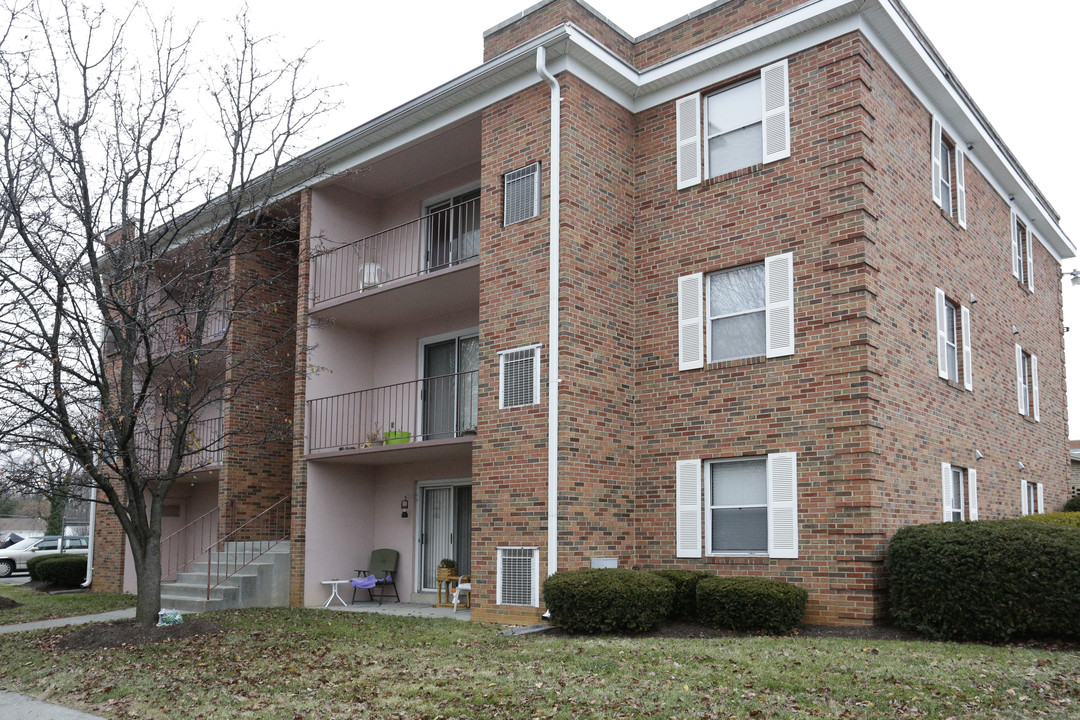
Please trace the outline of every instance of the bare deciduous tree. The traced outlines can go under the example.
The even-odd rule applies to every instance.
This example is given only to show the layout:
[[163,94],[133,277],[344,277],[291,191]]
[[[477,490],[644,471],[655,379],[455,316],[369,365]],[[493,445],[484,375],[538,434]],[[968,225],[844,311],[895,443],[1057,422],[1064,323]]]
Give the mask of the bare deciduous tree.
[[[177,478],[208,463],[208,458],[234,443],[258,443],[274,433],[288,434],[289,411],[245,427],[207,428],[199,423],[220,414],[215,409],[274,377],[292,376],[293,324],[271,322],[263,332],[239,334],[235,328],[269,317],[295,316],[296,212],[275,194],[285,185],[284,172],[314,172],[288,157],[302,132],[326,109],[325,93],[303,81],[304,58],[266,62],[268,39],[252,35],[245,17],[239,17],[221,57],[193,59],[192,34],[178,34],[170,19],[157,24],[140,7],[120,20],[65,0],[53,16],[38,2],[8,8],[0,49],[0,398],[0,442],[12,449],[54,441],[118,518],[133,552],[138,587],[137,624],[156,623],[160,602],[162,506]],[[218,137],[198,135],[194,118],[207,108]]]

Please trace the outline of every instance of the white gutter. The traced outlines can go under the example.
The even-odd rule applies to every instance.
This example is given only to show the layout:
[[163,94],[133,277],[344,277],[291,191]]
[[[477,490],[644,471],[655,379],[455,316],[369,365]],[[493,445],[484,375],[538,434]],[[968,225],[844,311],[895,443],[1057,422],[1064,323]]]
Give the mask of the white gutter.
[[91,585],[93,577],[93,570],[95,539],[95,532],[96,510],[97,504],[93,497],[95,493],[93,488],[90,489],[90,507],[88,548],[86,577],[81,587],[86,588]]
[[558,568],[558,442],[559,420],[558,410],[559,392],[559,292],[560,270],[560,199],[561,95],[559,83],[546,67],[546,49],[541,45],[536,51],[536,71],[551,88],[550,113],[550,156],[549,245],[550,249],[549,268],[549,319],[548,442],[548,491],[547,506],[548,510],[547,567],[548,575],[554,574]]

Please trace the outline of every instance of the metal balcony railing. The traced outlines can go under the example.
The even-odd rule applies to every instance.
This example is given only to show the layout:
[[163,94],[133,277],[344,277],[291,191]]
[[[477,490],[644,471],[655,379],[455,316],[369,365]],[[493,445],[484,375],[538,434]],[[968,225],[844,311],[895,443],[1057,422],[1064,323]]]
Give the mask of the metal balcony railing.
[[317,255],[312,259],[312,304],[329,301],[342,296],[398,280],[450,267],[477,258],[479,251],[479,198],[475,198]]
[[[182,466],[185,470],[221,465],[223,458],[223,417],[219,417],[189,423],[185,450],[186,454]],[[144,430],[136,434],[136,454],[145,471],[160,472],[168,462],[170,449],[168,434],[170,430],[166,425],[156,428]]]
[[475,433],[477,422],[477,370],[427,378],[309,401],[307,419],[308,453],[353,450],[378,446],[457,437]]

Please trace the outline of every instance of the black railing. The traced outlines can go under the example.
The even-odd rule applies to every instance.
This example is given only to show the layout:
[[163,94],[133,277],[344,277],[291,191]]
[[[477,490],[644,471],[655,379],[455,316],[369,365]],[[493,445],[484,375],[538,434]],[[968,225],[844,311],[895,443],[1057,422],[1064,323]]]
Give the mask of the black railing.
[[475,198],[353,242],[315,255],[312,261],[312,305],[398,280],[450,267],[477,258],[479,251],[479,198]]
[[475,433],[477,421],[477,384],[478,372],[474,370],[428,378],[308,401],[307,419],[308,453],[351,450],[429,440],[460,437]]

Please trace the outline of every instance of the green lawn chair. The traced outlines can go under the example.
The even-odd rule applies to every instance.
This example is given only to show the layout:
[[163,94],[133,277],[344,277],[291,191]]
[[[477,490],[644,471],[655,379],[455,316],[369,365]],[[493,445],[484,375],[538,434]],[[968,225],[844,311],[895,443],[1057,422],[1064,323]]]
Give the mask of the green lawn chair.
[[369,601],[374,602],[374,595],[373,591],[376,587],[380,589],[379,606],[383,603],[387,588],[391,589],[397,602],[400,602],[393,574],[396,570],[399,555],[398,551],[391,549],[379,549],[372,552],[368,569],[357,570],[357,577],[349,582],[353,587],[353,595],[352,602],[356,603],[356,592],[360,589],[366,589],[369,594]]

